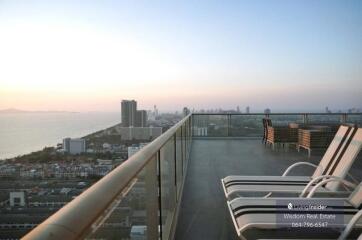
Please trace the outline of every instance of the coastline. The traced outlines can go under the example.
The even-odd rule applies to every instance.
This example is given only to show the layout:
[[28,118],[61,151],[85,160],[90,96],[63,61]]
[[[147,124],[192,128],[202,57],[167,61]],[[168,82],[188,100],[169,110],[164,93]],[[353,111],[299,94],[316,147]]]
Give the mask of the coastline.
[[[55,145],[51,146],[44,146],[42,149],[36,150],[33,151],[28,153],[16,155],[16,156],[8,158],[1,158],[0,161],[9,161],[13,159],[23,158],[24,157],[29,156],[35,153],[40,153],[45,151],[45,149],[50,148],[56,148],[57,146],[58,145]],[[95,135],[101,134],[107,131],[109,131],[116,127],[120,125],[122,123],[119,123],[117,124],[107,128],[96,131],[79,138],[84,139],[90,138]],[[59,144],[62,142],[60,141],[58,144]]]
[[[88,137],[98,133],[112,128],[120,124],[120,120],[119,113],[115,113],[99,114],[98,112],[94,120],[95,113],[64,113],[56,112],[47,114],[41,113],[33,115],[29,113],[23,114],[19,113],[11,114],[0,114],[0,121],[3,127],[0,132],[3,137],[3,141],[0,141],[0,161],[4,161],[29,155],[35,152],[39,152],[49,147],[56,148],[59,143],[62,143],[62,139],[67,137],[76,138],[88,138]],[[39,122],[37,116],[41,116],[41,120]],[[13,122],[16,122],[16,126],[13,126]],[[30,119],[28,124],[28,118]],[[87,121],[91,119],[93,121]]]

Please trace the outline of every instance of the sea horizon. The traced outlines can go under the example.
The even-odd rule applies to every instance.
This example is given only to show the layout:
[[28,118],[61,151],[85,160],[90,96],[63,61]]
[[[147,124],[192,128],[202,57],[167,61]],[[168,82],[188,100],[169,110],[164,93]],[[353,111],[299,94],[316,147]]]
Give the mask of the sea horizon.
[[108,128],[120,123],[121,121],[121,116],[120,112],[106,113],[93,112],[83,113],[57,112],[59,113],[12,113],[0,114],[0,134],[2,137],[0,140],[0,160],[3,160],[27,154],[44,149],[44,147],[52,147],[62,142],[62,139],[67,137],[76,138],[83,137],[94,132]]

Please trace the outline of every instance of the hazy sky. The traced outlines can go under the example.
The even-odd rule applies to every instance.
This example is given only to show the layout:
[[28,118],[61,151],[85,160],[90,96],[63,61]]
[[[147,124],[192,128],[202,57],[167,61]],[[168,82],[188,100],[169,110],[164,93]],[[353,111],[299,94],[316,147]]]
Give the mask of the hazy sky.
[[325,105],[333,109],[352,107],[362,107],[362,1],[339,0],[279,1],[266,0],[262,1],[179,1],[173,0],[155,1],[33,1],[0,1],[0,109],[12,107],[31,110],[120,111],[120,99],[137,99],[141,108],[150,108],[156,103],[161,110],[179,109],[184,106],[199,108],[235,108],[238,104],[242,109],[248,105],[254,110],[268,107],[272,109],[324,109]]

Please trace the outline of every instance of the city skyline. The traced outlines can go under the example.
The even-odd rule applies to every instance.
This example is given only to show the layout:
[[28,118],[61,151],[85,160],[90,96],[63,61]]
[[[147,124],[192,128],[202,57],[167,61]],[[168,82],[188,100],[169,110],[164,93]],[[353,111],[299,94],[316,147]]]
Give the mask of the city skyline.
[[139,99],[141,109],[151,109],[155,103],[161,111],[180,111],[185,106],[197,109],[219,108],[228,109],[250,106],[252,110],[270,108],[277,111],[282,109],[323,110],[328,105],[331,110],[361,108],[362,97],[362,3],[358,1],[300,1],[296,2],[276,1],[232,1],[227,3],[203,1],[195,3],[189,2],[162,2],[150,3],[145,1],[131,2],[106,1],[101,3],[93,1],[82,2],[2,1],[0,5],[0,53],[0,109],[13,108],[28,110],[91,111],[120,111],[119,99]]

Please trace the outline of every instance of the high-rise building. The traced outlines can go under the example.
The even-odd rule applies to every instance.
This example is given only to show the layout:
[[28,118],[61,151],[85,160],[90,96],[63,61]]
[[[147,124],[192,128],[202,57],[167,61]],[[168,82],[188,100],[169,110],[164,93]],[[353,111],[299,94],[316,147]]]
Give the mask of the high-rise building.
[[154,115],[157,116],[158,116],[158,110],[156,105],[154,105]]
[[250,107],[248,105],[246,108],[246,113],[249,114],[250,112]]
[[145,110],[137,110],[136,113],[135,123],[134,126],[137,127],[146,127],[147,123],[147,111]]
[[64,152],[72,154],[77,154],[84,153],[86,150],[86,146],[85,139],[76,139],[66,138],[64,139],[63,140],[63,148]]
[[135,126],[136,116],[137,106],[137,102],[134,100],[122,100],[121,105],[122,122],[122,126],[125,127]]
[[147,111],[145,110],[137,110],[137,102],[134,100],[122,100],[121,104],[122,110],[121,109],[122,115],[122,126],[125,127],[146,127],[147,123]]

